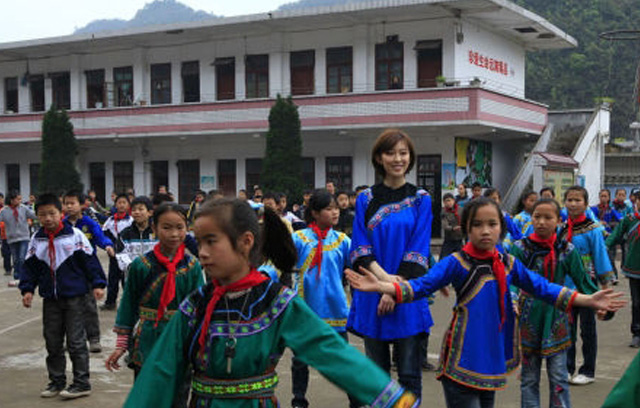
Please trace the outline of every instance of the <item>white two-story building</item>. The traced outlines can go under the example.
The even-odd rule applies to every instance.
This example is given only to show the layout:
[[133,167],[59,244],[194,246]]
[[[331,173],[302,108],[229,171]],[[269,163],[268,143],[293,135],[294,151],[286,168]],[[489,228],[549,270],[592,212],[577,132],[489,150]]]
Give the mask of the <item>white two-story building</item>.
[[277,94],[292,95],[301,115],[304,164],[303,177],[308,187],[321,186],[329,179],[343,189],[376,182],[369,155],[374,138],[387,127],[400,127],[415,140],[419,161],[409,180],[428,188],[438,204],[441,192],[457,182],[476,180],[505,189],[514,177],[527,146],[540,135],[547,124],[547,106],[525,98],[525,52],[573,47],[577,41],[543,18],[506,0],[382,0],[370,3],[214,19],[209,21],[0,44],[0,192],[15,188],[27,193],[37,188],[42,114],[53,104],[69,111],[80,147],[78,164],[85,187],[96,189],[101,197],[131,187],[138,193],[148,193],[165,184],[184,202],[188,202],[196,188],[219,189],[230,195],[245,187],[259,184],[269,110]]

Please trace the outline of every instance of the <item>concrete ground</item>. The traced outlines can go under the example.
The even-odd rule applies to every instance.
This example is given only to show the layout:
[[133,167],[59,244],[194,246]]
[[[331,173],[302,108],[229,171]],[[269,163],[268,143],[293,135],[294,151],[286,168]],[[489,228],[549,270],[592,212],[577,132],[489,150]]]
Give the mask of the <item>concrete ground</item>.
[[[122,406],[132,382],[132,371],[125,368],[115,373],[108,372],[104,367],[104,360],[113,349],[116,337],[111,331],[116,312],[100,312],[103,352],[91,355],[91,377],[93,392],[91,397],[65,402],[59,399],[41,399],[38,393],[47,385],[44,342],[42,335],[41,308],[41,299],[36,296],[31,310],[22,307],[18,290],[6,287],[10,277],[0,276],[0,408],[30,407],[92,407],[109,408]],[[591,385],[571,388],[572,406],[583,408],[599,407],[615,383],[620,377],[638,350],[628,348],[630,313],[628,306],[609,322],[598,322],[599,348],[596,382]],[[348,407],[347,396],[312,370],[308,396],[313,408]],[[436,323],[433,328],[429,349],[429,360],[435,365],[443,334],[451,317],[451,309],[454,299],[438,296],[432,311]],[[445,408],[444,399],[440,384],[431,372],[425,372],[423,380],[423,407]],[[277,394],[283,407],[287,407],[291,398],[290,354],[286,353],[279,366],[280,383]],[[520,403],[519,382],[515,375],[510,378],[508,388],[497,395],[497,407],[518,407]],[[543,406],[547,406],[547,395],[546,374],[543,373],[541,386]],[[623,278],[616,289],[628,294],[628,282]],[[351,342],[362,351],[362,341],[352,335]]]

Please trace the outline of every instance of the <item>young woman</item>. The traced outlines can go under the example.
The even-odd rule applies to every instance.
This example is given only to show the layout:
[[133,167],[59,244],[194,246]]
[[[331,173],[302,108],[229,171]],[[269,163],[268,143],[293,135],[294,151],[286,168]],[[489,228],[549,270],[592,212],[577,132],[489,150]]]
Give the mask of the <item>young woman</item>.
[[[298,257],[296,278],[294,287],[298,294],[323,321],[333,327],[340,336],[347,340],[346,324],[349,311],[349,306],[343,283],[344,271],[349,265],[349,252],[351,241],[347,235],[332,228],[338,224],[340,212],[335,197],[326,190],[315,190],[311,196],[305,212],[305,221],[310,227],[295,232],[292,236]],[[292,408],[307,408],[309,404],[306,398],[306,394],[309,378],[308,366],[301,360],[294,356],[292,363],[292,391],[293,395]],[[357,407],[361,405],[355,398],[350,397],[350,408]]]
[[533,206],[538,199],[537,192],[529,190],[531,191],[525,191],[521,197],[520,201],[518,205],[518,214],[514,217],[514,221],[522,237],[526,237],[530,235],[533,231],[533,225],[531,219],[531,215]]
[[153,250],[135,259],[130,265],[124,291],[118,310],[114,330],[117,334],[116,349],[105,362],[108,370],[119,369],[119,360],[128,349],[130,355],[130,365],[136,377],[158,338],[184,298],[189,294],[204,284],[204,277],[198,260],[185,252],[184,240],[187,230],[187,219],[183,208],[174,203],[163,203],[154,212],[152,229],[158,241]]
[[[377,174],[381,176],[383,181],[364,191],[357,198],[351,252],[351,259],[355,269],[361,266],[384,273],[409,279],[424,275],[428,269],[432,218],[432,206],[431,199],[427,192],[407,182],[405,176],[413,167],[415,160],[414,146],[407,134],[397,129],[388,129],[379,136],[372,149],[371,160]],[[347,328],[363,336],[367,355],[386,371],[390,371],[390,347],[393,342],[398,351],[397,361],[399,382],[416,395],[420,395],[422,386],[422,356],[420,344],[433,323],[426,298],[414,303],[396,306],[392,296],[354,291]]]
[[164,331],[146,362],[126,402],[124,407],[169,407],[177,389],[184,381],[185,369],[193,373],[191,407],[216,407],[277,408],[279,404],[274,394],[278,379],[275,368],[286,346],[291,348],[296,355],[364,404],[372,408],[387,407],[415,407],[419,403],[414,396],[406,392],[385,373],[348,344],[328,325],[324,323],[294,292],[259,273],[255,268],[267,256],[280,270],[290,270],[295,266],[296,254],[291,237],[278,215],[269,209],[265,209],[262,233],[254,210],[245,201],[223,199],[205,203],[196,216],[194,228],[199,245],[199,257],[212,282],[187,297]]
[[[546,360],[550,394],[549,401],[549,408],[571,408],[567,366],[567,351],[571,344],[570,326],[568,314],[549,305],[525,292],[519,293],[520,328],[521,343],[523,351],[521,381],[521,408],[540,408],[540,393],[539,386],[542,361]],[[556,229],[561,222],[559,203],[552,199],[541,199],[534,204],[532,216],[534,231],[530,236],[514,243],[510,252],[529,269],[544,277],[550,282],[563,285],[566,276],[570,276],[580,292],[588,294],[595,293],[597,288],[585,272],[579,254],[570,243],[557,239]]]
[[499,253],[495,247],[505,232],[505,224],[500,207],[492,200],[482,197],[468,203],[463,211],[462,224],[469,241],[462,250],[445,258],[433,267],[427,275],[406,282],[394,276],[361,268],[362,275],[349,270],[345,272],[352,285],[359,290],[380,292],[393,296],[400,303],[411,302],[425,297],[442,287],[452,284],[456,291],[457,300],[451,325],[444,338],[438,375],[443,385],[447,406],[451,408],[479,407],[488,408],[494,407],[495,391],[504,388],[506,384],[506,374],[517,367],[520,362],[520,346],[516,334],[517,327],[508,286],[514,285],[562,310],[569,311],[573,305],[615,311],[624,305],[624,301],[616,299],[621,293],[614,293],[610,290],[600,291],[593,295],[585,295],[553,283],[527,269],[513,256]]
[[[565,193],[564,200],[568,218],[558,235],[560,240],[565,240],[572,243],[581,256],[584,268],[595,284],[600,283],[603,288],[607,288],[615,275],[607,252],[602,229],[599,223],[592,220],[585,213],[589,201],[588,192],[581,186],[572,186]],[[570,383],[577,385],[585,385],[594,382],[596,364],[597,348],[597,337],[595,315],[591,309],[577,308],[573,310],[572,328],[573,343],[568,352],[568,370],[571,377]],[[580,328],[584,361],[575,377],[575,358],[576,352],[575,343],[578,321],[580,321]],[[568,276],[565,283],[569,288],[575,288],[574,282]]]

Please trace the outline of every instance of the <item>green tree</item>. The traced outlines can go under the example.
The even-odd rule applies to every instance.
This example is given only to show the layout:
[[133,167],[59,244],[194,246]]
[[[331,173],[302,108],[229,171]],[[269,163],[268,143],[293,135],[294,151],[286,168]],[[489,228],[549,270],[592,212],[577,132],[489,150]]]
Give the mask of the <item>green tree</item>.
[[80,176],[75,166],[78,149],[72,125],[65,110],[59,110],[53,105],[50,110],[45,114],[42,125],[42,157],[39,175],[39,193],[46,193],[60,194],[70,190],[82,191],[83,186],[80,180]]
[[282,192],[288,195],[289,202],[297,201],[301,198],[303,185],[301,174],[301,162],[302,144],[300,132],[301,125],[297,107],[290,98],[282,98],[279,94],[276,101],[272,107],[269,116],[269,130],[266,136],[266,150],[261,178],[264,190],[275,192]]

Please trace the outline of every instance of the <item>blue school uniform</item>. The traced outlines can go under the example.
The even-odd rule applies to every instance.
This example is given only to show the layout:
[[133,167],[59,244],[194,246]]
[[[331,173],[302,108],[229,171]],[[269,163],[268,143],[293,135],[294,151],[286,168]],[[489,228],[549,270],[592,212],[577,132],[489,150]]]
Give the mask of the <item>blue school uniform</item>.
[[514,242],[523,238],[522,234],[511,215],[507,212],[503,210],[503,214],[507,228],[507,233],[504,240],[498,244],[499,246],[499,250],[504,253],[507,253]]
[[593,213],[604,227],[607,233],[611,233],[613,229],[620,222],[624,216],[623,214],[612,207],[601,208],[601,207],[597,205],[590,208]]
[[[409,279],[424,275],[427,271],[430,252],[431,226],[432,222],[431,199],[427,192],[408,183],[395,190],[380,184],[364,191],[357,198],[351,250],[351,261],[356,271],[360,265],[367,267],[375,260],[388,274],[402,276]],[[407,304],[397,305],[393,313],[378,317],[377,308],[382,295],[354,290],[351,308],[348,320],[348,328],[361,335],[378,340],[389,340],[405,338],[429,331],[433,323],[426,298]]]
[[[602,284],[608,283],[613,280],[615,276],[605,243],[603,235],[602,228],[599,223],[587,218],[584,222],[574,225],[573,229],[571,242],[579,253],[583,263],[585,272],[589,274],[592,279],[596,279]],[[566,240],[568,232],[568,225],[565,223],[558,234],[558,240]],[[564,284],[573,289],[576,287],[574,283],[568,275]]]
[[91,244],[95,252],[97,246],[104,250],[109,246],[114,247],[112,240],[106,237],[99,224],[90,217],[86,215],[82,215],[74,224],[69,219],[65,217],[64,221],[83,232]]
[[[585,213],[586,217],[596,223],[599,223],[599,220],[595,213],[593,212],[591,208],[587,207],[585,211]],[[568,217],[568,212],[566,207],[561,208],[561,218],[564,223],[567,219]]]
[[[519,366],[521,358],[518,323],[511,305],[511,293],[507,290],[504,299],[500,299],[497,281],[493,272],[491,260],[478,260],[461,251],[446,257],[433,267],[427,275],[400,284],[402,299],[397,299],[403,303],[423,298],[443,287],[452,284],[456,292],[457,301],[451,323],[443,341],[439,367],[437,373],[438,378],[446,377],[456,382],[471,388],[492,391],[504,388],[506,384],[506,375]],[[507,286],[514,285],[540,298],[559,309],[567,311],[571,308],[572,301],[575,291],[550,282],[543,277],[525,268],[521,262],[511,255],[502,254],[507,282]],[[501,330],[500,301],[505,303],[505,320]]]
[[318,265],[309,268],[315,255],[318,243],[318,237],[309,227],[291,234],[298,254],[298,262],[296,267],[299,271],[294,277],[294,288],[298,294],[320,318],[339,332],[346,332],[346,324],[349,311],[349,307],[343,284],[344,269],[350,266],[349,259],[349,252],[351,244],[351,240],[346,234],[330,229],[323,241],[322,259],[320,273],[318,273]]

